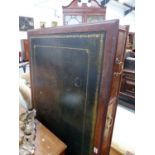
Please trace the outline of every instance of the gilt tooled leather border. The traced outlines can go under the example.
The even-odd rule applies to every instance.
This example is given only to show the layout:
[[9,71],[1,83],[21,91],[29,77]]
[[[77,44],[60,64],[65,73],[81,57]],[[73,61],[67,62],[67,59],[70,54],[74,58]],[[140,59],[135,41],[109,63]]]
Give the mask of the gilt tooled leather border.
[[[60,38],[60,39],[64,38],[68,39],[66,38],[100,38],[100,46],[98,60],[99,58],[99,64],[97,70],[98,74],[97,75],[97,85],[95,95],[95,103],[93,109],[93,116],[92,127],[91,144],[92,147],[93,143],[93,138],[95,129],[96,115],[97,105],[98,101],[99,89],[99,84],[101,76],[101,68],[104,55],[103,52],[105,40],[105,33],[103,32],[100,33],[90,32],[95,34],[78,34],[60,35],[44,35],[30,36],[30,41],[31,43],[32,39],[51,38]],[[42,45],[33,45],[35,46],[31,47],[31,51],[33,48],[34,52],[34,60],[35,58],[36,50],[34,50],[38,47],[48,48],[60,48],[77,50],[82,51],[87,53],[88,57],[87,75],[86,93],[85,104],[84,102],[85,108],[84,112],[85,111],[86,111],[87,94],[88,90],[87,91],[88,86],[89,82],[88,84],[89,72],[90,67],[89,65],[90,60],[90,56],[89,58],[90,53],[89,49],[79,48],[65,47],[51,46],[47,45],[40,46]],[[83,146],[84,140],[85,121],[85,119],[84,118],[83,125],[83,131],[82,146]],[[32,79],[34,82],[33,74],[32,72]],[[91,151],[90,149],[89,154],[91,154],[92,150]],[[34,94],[34,88],[32,87],[33,90],[32,90]],[[31,63],[32,61],[32,55],[31,57]],[[35,74],[34,67],[33,69],[33,70]],[[36,62],[36,60],[33,61]],[[82,150],[81,155],[82,155],[82,151],[83,152]],[[35,64],[34,62],[33,64]],[[83,147],[82,148],[83,151]]]

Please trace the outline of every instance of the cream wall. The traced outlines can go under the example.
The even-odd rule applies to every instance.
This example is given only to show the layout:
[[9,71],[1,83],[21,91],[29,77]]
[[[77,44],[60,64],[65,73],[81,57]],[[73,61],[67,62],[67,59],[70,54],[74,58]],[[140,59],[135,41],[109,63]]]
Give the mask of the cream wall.
[[[45,3],[41,3],[43,1],[39,0],[40,2],[38,5],[37,0],[32,0],[33,1],[27,0],[21,0],[21,3],[19,4],[20,8],[18,12],[19,17],[20,16],[31,17],[34,19],[34,28],[36,29],[40,28],[40,23],[41,21],[46,23],[46,27],[51,27],[52,23],[52,21],[57,21],[58,23],[58,25],[62,25],[63,21],[62,16],[62,8],[61,6],[62,4],[60,0],[50,0]],[[25,31],[19,31],[18,38],[19,38],[19,42],[18,47],[19,51],[21,51],[21,47],[20,40],[23,39],[27,39],[27,32]],[[19,20],[18,21],[19,23]]]

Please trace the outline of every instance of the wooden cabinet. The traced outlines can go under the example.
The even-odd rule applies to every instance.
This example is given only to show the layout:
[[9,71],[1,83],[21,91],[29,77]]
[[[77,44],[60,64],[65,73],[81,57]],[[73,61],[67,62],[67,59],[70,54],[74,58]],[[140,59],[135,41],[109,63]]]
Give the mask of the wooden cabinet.
[[123,73],[122,79],[120,92],[119,97],[120,101],[121,100],[125,102],[120,102],[121,104],[130,108],[134,110],[135,108],[135,71],[133,70],[125,69],[124,68]]
[[111,20],[103,23],[91,24],[85,24],[74,26],[65,26],[54,28],[48,28],[29,31],[28,34],[30,44],[31,58],[30,64],[31,76],[32,98],[32,102],[37,111],[37,118],[57,136],[68,145],[67,146],[66,155],[108,155],[109,153],[112,134],[116,110],[118,93],[119,93],[120,81],[122,70],[122,61],[126,42],[126,38],[128,29],[124,27],[119,28],[119,20]]
[[120,99],[119,102],[121,105],[125,106],[134,110],[135,108],[135,52],[129,51],[130,52],[126,52],[126,55],[124,65],[123,74],[122,79],[120,92],[119,99]]
[[28,39],[22,39],[21,42],[21,51],[23,56],[22,60],[25,61],[29,61],[30,54],[29,47]]
[[103,22],[105,19],[106,11],[106,7],[101,6],[96,0],[91,0],[90,5],[92,6],[87,6],[87,4],[85,3],[81,4],[81,7],[79,4],[78,0],[74,0],[67,6],[63,6],[63,21],[64,25],[71,25],[75,24],[88,23]]
[[135,33],[133,32],[129,32],[127,42],[127,47],[126,48],[131,50],[135,50]]
[[129,70],[125,69],[123,71],[123,75],[122,80],[124,83],[121,88],[121,94],[124,92],[129,93],[132,98],[134,98],[135,88],[135,72],[133,70]]

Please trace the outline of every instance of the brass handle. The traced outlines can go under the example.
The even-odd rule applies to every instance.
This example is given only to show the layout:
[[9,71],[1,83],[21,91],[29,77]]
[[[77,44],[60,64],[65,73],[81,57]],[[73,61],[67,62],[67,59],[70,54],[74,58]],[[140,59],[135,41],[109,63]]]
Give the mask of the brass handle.
[[116,58],[115,61],[115,63],[119,65],[123,63],[123,62],[120,61],[119,58]]
[[118,70],[120,70],[118,72],[114,72],[114,74],[112,75],[117,76],[118,76],[122,74],[123,70],[123,62],[121,61],[117,58],[115,60],[115,64],[119,65],[118,66]]
[[[108,106],[107,116],[106,117],[105,129],[104,134],[104,138],[107,138],[109,134],[109,132],[112,130],[110,130],[113,125],[114,119],[113,118],[113,114],[112,116],[113,112],[113,108],[114,104],[112,103]],[[110,102],[115,102],[115,98],[114,98],[110,100]]]
[[106,128],[110,129],[109,128],[112,126],[113,122],[113,119],[111,115],[108,115],[107,117],[107,121]]
[[114,72],[113,74],[114,76],[118,76],[122,74],[123,70],[119,71],[121,72]]

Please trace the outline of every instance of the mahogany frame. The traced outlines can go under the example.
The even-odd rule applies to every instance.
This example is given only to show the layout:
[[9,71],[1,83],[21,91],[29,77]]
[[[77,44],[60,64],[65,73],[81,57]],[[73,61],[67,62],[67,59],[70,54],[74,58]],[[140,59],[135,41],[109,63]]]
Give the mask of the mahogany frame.
[[[97,148],[97,152],[92,153],[92,155],[108,155],[109,153],[112,134],[112,129],[109,134],[109,138],[105,141],[103,137],[105,131],[106,119],[109,103],[111,96],[117,98],[119,90],[120,86],[120,80],[121,76],[119,76],[119,79],[115,80],[113,75],[115,71],[116,66],[115,64],[116,52],[117,54],[119,50],[124,50],[125,46],[119,47],[122,45],[118,45],[119,29],[119,20],[110,20],[103,23],[90,24],[72,25],[58,27],[41,29],[33,30],[28,31],[29,44],[30,42],[30,37],[32,36],[49,35],[60,34],[64,34],[72,32],[91,32],[106,31],[106,35],[104,53],[104,58],[102,66],[104,68],[102,73],[103,73],[101,77],[101,85],[99,95],[99,101],[97,109],[97,113],[95,129],[93,144],[94,148]],[[34,92],[33,80],[32,73],[31,75],[32,71],[31,64],[32,66],[32,61],[30,58],[30,73],[31,81],[32,95],[32,99],[33,107],[35,107]],[[117,103],[117,99],[114,103],[115,105],[113,109],[113,117],[115,117],[116,107]],[[114,86],[116,81],[118,81],[116,87]],[[120,31],[127,31],[127,29],[123,29]],[[115,87],[115,90],[112,89]]]

